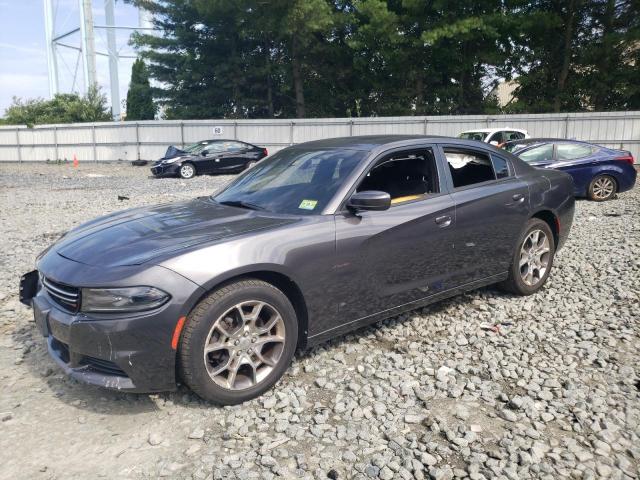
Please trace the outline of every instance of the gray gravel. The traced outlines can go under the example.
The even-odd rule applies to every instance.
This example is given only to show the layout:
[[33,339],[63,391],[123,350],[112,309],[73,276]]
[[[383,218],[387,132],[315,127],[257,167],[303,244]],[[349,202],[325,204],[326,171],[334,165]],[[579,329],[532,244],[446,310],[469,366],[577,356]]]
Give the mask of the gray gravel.
[[35,255],[61,233],[89,218],[119,209],[210,194],[231,177],[199,177],[190,181],[147,178],[148,169],[119,165],[6,165],[0,165],[1,230],[4,246],[0,272],[0,466],[0,478],[291,478],[469,479],[516,478],[638,478],[640,462],[640,292],[640,189],[603,204],[579,201],[572,235],[564,250],[559,253],[547,288],[532,297],[519,298],[488,288],[394,318],[300,354],[281,382],[263,397],[240,406],[220,408],[206,404],[185,389],[162,395],[129,395],[97,389],[70,380],[49,360],[27,309],[18,303],[15,293],[19,275],[32,267]]

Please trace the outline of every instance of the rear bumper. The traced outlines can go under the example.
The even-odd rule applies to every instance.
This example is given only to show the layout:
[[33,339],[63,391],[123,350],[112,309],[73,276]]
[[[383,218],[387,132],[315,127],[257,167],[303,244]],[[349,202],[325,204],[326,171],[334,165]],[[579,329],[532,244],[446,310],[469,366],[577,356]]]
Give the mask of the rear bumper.
[[633,166],[629,166],[632,168],[625,168],[625,174],[617,177],[616,179],[618,183],[618,192],[624,192],[632,189],[635,185],[637,178],[637,169]]

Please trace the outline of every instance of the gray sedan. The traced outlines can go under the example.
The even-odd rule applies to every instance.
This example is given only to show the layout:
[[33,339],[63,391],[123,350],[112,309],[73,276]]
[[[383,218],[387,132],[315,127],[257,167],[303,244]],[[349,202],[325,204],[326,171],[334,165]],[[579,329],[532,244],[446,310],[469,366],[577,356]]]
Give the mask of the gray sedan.
[[533,168],[507,152],[476,142],[452,138],[413,136],[363,136],[315,141],[286,148],[247,170],[216,195],[186,202],[134,209],[105,216],[75,228],[39,256],[34,270],[21,279],[21,300],[33,308],[36,323],[46,339],[51,356],[69,375],[84,382],[125,391],[150,392],[174,389],[180,380],[203,398],[222,404],[235,404],[256,397],[275,384],[288,367],[297,348],[308,347],[367,324],[494,282],[519,295],[536,293],[547,282],[556,250],[562,246],[570,231],[574,209],[572,180],[566,173]]

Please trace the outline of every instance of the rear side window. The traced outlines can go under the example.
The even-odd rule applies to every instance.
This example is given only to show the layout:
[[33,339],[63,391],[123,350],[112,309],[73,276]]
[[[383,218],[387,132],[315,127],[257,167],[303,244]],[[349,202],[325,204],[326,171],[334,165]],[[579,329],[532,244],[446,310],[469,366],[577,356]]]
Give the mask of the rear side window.
[[579,144],[559,143],[561,144],[557,144],[557,160],[571,160],[586,157],[592,154],[593,151],[591,146]]
[[447,160],[453,183],[454,188],[459,188],[488,181],[495,180],[496,178],[490,157],[484,153],[462,149],[445,148],[444,153]]
[[506,178],[510,176],[509,168],[507,160],[501,157],[494,155],[492,155],[493,166],[495,173],[497,179]]

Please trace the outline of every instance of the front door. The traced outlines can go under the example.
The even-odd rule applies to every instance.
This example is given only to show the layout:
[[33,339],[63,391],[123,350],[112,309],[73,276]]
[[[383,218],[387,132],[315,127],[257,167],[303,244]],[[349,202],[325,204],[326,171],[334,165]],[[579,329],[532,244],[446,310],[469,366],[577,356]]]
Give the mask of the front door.
[[388,192],[392,199],[392,206],[387,211],[345,212],[336,214],[336,259],[334,267],[336,282],[340,287],[338,324],[346,324],[427,297],[451,287],[451,256],[453,252],[453,239],[456,222],[453,199],[440,185],[442,173],[437,164],[432,147],[395,151],[380,158],[360,181],[356,191],[375,190]]

